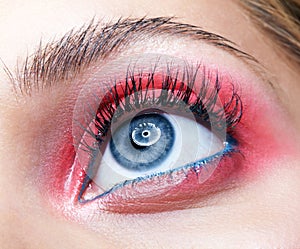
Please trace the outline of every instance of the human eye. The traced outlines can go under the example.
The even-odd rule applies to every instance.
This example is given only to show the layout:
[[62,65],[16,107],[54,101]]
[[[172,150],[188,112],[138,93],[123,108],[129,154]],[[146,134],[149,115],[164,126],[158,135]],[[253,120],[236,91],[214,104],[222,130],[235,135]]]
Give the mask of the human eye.
[[[226,164],[234,164],[240,154],[233,132],[242,117],[242,102],[233,82],[228,81],[215,69],[210,69],[198,63],[192,64],[176,58],[153,54],[145,55],[141,58],[124,58],[106,66],[97,76],[97,80],[86,84],[81,91],[76,103],[73,118],[73,133],[77,162],[84,171],[77,201],[84,204],[92,201],[100,200],[102,209],[118,212],[151,212],[166,209],[171,205],[173,201],[178,202],[176,208],[182,207],[192,200],[196,194],[204,192],[203,186],[210,187],[207,183],[215,171],[221,167],[225,158],[230,159]],[[229,174],[233,167],[223,165],[218,180]],[[108,75],[107,70],[115,66],[118,70]]]
[[[184,40],[182,44],[186,44],[184,52],[175,44],[162,40],[159,47],[154,48],[138,44],[115,57],[103,59],[101,63],[95,61],[81,72],[64,76],[65,83],[37,93],[35,97],[43,104],[53,103],[54,112],[48,111],[44,116],[52,129],[46,132],[43,125],[41,142],[40,170],[39,175],[51,202],[64,213],[68,208],[85,216],[85,210],[118,213],[150,213],[198,207],[217,198],[221,198],[251,181],[268,166],[258,167],[268,160],[274,160],[287,150],[285,144],[289,144],[290,136],[279,138],[275,135],[285,128],[281,122],[273,122],[274,116],[278,120],[287,118],[271,88],[255,70],[251,71],[241,59],[219,49],[214,50],[211,45],[194,43],[193,40]],[[53,62],[48,58],[53,73],[44,79],[54,82],[63,71],[60,67],[61,58],[66,57],[65,72],[71,66],[69,54],[56,52]],[[83,65],[87,62],[76,55],[75,62]],[[289,151],[295,153],[296,147],[290,146]],[[88,40],[88,45],[94,39],[93,35]],[[221,37],[210,37],[214,42]],[[152,53],[155,49],[164,53]],[[243,52],[239,56],[247,56]],[[41,70],[47,69],[47,64]],[[91,48],[90,53],[95,54]]]

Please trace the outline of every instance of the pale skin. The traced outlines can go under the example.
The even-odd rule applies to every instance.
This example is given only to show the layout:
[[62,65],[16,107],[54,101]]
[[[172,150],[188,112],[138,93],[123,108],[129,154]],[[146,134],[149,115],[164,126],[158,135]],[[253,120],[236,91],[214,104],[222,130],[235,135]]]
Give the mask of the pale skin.
[[[275,160],[265,161],[265,165],[261,165],[262,170],[233,190],[215,196],[204,203],[196,203],[193,208],[147,214],[127,215],[92,210],[88,215],[96,214],[90,219],[81,213],[73,219],[62,214],[50,202],[39,186],[35,166],[40,153],[48,153],[39,150],[36,144],[41,144],[36,133],[41,134],[40,124],[44,124],[55,114],[62,97],[59,90],[53,90],[48,97],[40,98],[17,97],[4,70],[0,70],[0,240],[1,248],[297,248],[300,243],[300,162],[300,154],[284,155]],[[2,32],[0,47],[0,58],[10,70],[14,71],[17,61],[22,61],[26,56],[34,52],[40,40],[49,41],[59,37],[74,27],[79,27],[88,22],[94,17],[104,23],[122,17],[137,17],[176,16],[178,22],[192,24],[225,37],[236,43],[240,49],[256,58],[264,69],[264,77],[276,84],[275,90],[266,90],[273,100],[273,95],[280,100],[279,105],[284,111],[286,119],[281,120],[281,137],[285,134],[284,129],[289,130],[288,136],[293,137],[293,146],[295,151],[300,148],[300,74],[299,66],[287,57],[282,50],[278,49],[269,36],[258,29],[251,21],[244,10],[234,1],[223,1],[219,0],[207,1],[109,1],[32,1],[25,3],[21,1],[1,1],[0,6],[0,28]],[[252,78],[261,77],[227,52],[216,52],[214,47],[206,48],[203,42],[194,43],[170,40],[166,42],[154,39],[153,43],[138,44],[123,53],[128,54],[132,51],[139,53],[153,52],[181,57],[184,49],[184,58],[200,54],[209,58],[204,58],[219,66],[222,62],[215,53],[224,55],[224,60],[233,71],[240,71]],[[56,129],[55,124],[50,123],[48,129]],[[49,98],[57,100],[49,104]],[[257,83],[266,84],[262,80]]]

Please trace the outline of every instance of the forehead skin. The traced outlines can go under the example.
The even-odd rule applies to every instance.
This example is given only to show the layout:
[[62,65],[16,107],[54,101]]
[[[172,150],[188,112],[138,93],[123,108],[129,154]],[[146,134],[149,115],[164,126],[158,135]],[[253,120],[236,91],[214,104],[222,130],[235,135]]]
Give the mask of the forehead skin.
[[[277,246],[281,248],[293,248],[300,243],[298,232],[300,229],[299,204],[299,162],[285,162],[284,166],[263,179],[257,185],[246,188],[240,195],[255,200],[260,200],[259,209],[255,203],[234,203],[235,207],[227,206],[202,210],[187,210],[178,214],[166,214],[142,217],[143,221],[130,217],[126,217],[127,223],[120,222],[121,232],[116,232],[107,224],[102,225],[107,228],[101,233],[83,228],[79,224],[66,221],[46,208],[42,201],[29,196],[31,189],[27,184],[21,185],[23,174],[19,169],[32,151],[17,146],[10,137],[23,127],[18,126],[17,117],[11,115],[17,107],[11,85],[4,71],[0,69],[0,168],[1,172],[0,177],[0,235],[0,244],[6,248],[79,248],[170,248],[187,248],[191,246],[195,248],[201,244],[203,248],[238,248],[242,244],[244,248],[273,248]],[[276,48],[271,39],[259,31],[235,1],[212,0],[208,1],[203,0],[187,1],[174,0],[158,1],[120,1],[116,0],[104,1],[100,0],[76,1],[61,0],[57,1],[18,1],[0,1],[0,28],[1,32],[0,49],[0,57],[8,68],[14,71],[17,62],[34,52],[40,40],[49,41],[64,34],[70,29],[81,26],[90,21],[92,17],[105,21],[116,20],[121,17],[166,16],[176,16],[180,22],[198,25],[206,30],[223,36],[233,41],[244,51],[254,56],[265,67],[273,81],[278,83],[277,92],[291,118],[291,124],[298,132],[295,139],[299,139],[300,127],[300,99],[299,68],[284,59],[284,55]],[[225,217],[230,208],[236,209],[236,217]],[[162,222],[167,216],[170,223],[164,231]],[[147,232],[141,233],[139,223],[147,226]],[[250,213],[243,215],[243,208],[252,209]],[[115,218],[107,217],[108,221]],[[267,194],[262,194],[262,188]]]

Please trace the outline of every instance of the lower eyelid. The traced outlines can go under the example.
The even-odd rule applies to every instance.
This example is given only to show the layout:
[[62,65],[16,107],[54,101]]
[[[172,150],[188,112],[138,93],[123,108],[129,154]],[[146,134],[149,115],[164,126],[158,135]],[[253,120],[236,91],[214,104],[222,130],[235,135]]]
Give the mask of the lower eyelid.
[[168,174],[155,178],[151,178],[147,180],[136,181],[132,184],[126,184],[122,187],[113,191],[109,194],[101,198],[96,198],[95,201],[100,209],[112,212],[123,213],[148,213],[168,211],[186,208],[209,199],[213,196],[224,191],[234,187],[234,180],[239,171],[239,167],[241,167],[242,157],[239,153],[230,153],[222,158],[211,178],[199,185],[199,176],[205,168],[203,167],[199,172],[192,168],[185,171],[178,170],[177,175],[172,177]]

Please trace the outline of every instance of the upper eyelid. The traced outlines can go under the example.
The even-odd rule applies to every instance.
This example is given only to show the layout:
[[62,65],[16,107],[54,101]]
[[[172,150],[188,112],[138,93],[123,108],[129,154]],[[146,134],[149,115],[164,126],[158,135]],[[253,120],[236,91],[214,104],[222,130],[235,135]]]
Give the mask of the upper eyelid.
[[173,18],[167,17],[161,17],[157,18],[125,19],[120,19],[116,22],[105,26],[101,28],[99,23],[96,23],[92,20],[90,24],[76,31],[72,30],[57,42],[49,43],[43,46],[41,42],[38,49],[32,57],[27,57],[24,64],[17,73],[16,77],[6,68],[7,73],[14,85],[14,88],[19,90],[24,94],[30,95],[33,89],[37,90],[41,88],[55,87],[55,82],[59,82],[75,76],[86,68],[93,62],[104,59],[121,52],[138,40],[145,39],[148,37],[165,35],[170,36],[187,37],[193,40],[200,40],[227,51],[242,60],[249,64],[254,65],[256,71],[262,72],[261,66],[254,57],[238,49],[234,43],[219,35],[202,30],[200,27],[173,21]]

